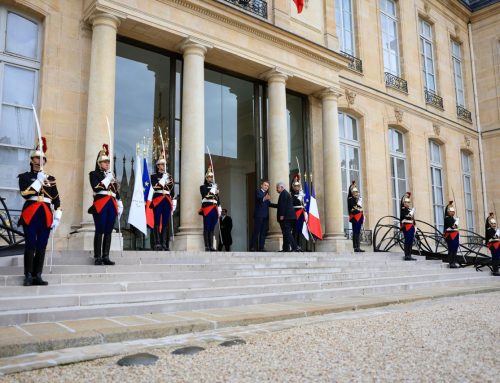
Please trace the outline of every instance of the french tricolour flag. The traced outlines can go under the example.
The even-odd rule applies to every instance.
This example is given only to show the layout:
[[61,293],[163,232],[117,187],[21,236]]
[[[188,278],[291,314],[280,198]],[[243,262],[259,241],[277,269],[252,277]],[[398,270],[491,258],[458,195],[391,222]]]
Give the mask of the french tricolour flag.
[[148,227],[153,228],[154,226],[154,215],[151,206],[150,208],[153,195],[153,188],[150,184],[150,180],[147,163],[146,158],[144,158],[143,161],[143,178],[142,176],[143,185],[144,197],[146,213],[146,221]]
[[315,194],[312,183],[311,184],[310,198],[309,205],[309,209],[308,220],[309,232],[317,238],[321,240],[323,239],[323,237],[317,202],[316,197],[315,199]]

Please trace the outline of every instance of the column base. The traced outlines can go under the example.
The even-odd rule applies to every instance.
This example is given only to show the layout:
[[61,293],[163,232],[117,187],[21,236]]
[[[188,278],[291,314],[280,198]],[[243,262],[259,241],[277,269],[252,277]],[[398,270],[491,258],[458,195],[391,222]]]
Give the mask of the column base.
[[202,231],[196,231],[182,232],[176,234],[173,242],[171,242],[171,247],[176,251],[192,251],[196,252],[205,250],[203,235]]
[[[82,222],[80,226],[72,226],[72,232],[68,234],[67,245],[67,250],[79,250],[92,251],[94,250],[93,245],[95,229],[93,222]],[[110,251],[121,251],[123,244],[123,239],[122,234],[114,231],[113,230]]]
[[340,235],[335,235],[327,236],[321,241],[316,242],[316,246],[315,248],[317,252],[333,252],[340,253],[353,252],[353,247],[352,240],[347,239],[343,234],[338,234]]
[[272,234],[266,237],[265,246],[266,251],[271,252],[277,252],[282,250],[283,243],[283,239],[281,235],[276,234]]

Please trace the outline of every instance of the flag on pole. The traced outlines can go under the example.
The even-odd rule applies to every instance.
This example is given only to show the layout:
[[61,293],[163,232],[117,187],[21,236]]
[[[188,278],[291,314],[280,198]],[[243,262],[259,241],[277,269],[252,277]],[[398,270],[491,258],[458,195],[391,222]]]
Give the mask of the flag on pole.
[[146,218],[147,226],[151,228],[155,227],[154,226],[154,218],[153,211],[151,207],[151,202],[153,194],[153,189],[150,184],[150,180],[146,157],[143,160],[143,170],[142,181],[143,185],[145,206],[146,212]]
[[135,164],[135,177],[133,194],[129,213],[128,222],[131,226],[132,225],[146,235],[147,235],[146,215],[145,208],[144,194],[141,167],[141,163],[139,155],[137,155]]
[[297,12],[300,14],[302,12],[304,5],[304,0],[293,0],[297,8]]
[[314,191],[312,181],[311,183],[310,199],[309,208],[309,220],[308,218],[309,228],[310,232],[317,238],[321,240],[323,239],[323,237],[317,202]]
[[308,185],[306,180],[304,183],[304,202],[303,200],[304,206],[304,222],[302,226],[302,233],[306,240],[309,240],[308,217],[308,213],[310,198]]

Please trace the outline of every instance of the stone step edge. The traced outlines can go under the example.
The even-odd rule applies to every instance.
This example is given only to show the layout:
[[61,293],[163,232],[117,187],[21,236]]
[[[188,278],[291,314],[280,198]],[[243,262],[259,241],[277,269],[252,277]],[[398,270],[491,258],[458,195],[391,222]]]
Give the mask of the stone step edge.
[[[5,302],[43,298],[50,298],[54,299],[78,296],[79,297],[89,297],[98,296],[155,293],[163,293],[167,294],[175,292],[182,293],[188,292],[211,291],[215,291],[231,289],[249,289],[263,287],[271,288],[281,286],[289,286],[308,285],[306,286],[320,285],[318,289],[304,290],[290,290],[293,291],[304,291],[323,290],[322,285],[327,284],[340,283],[345,284],[372,281],[379,281],[381,284],[376,284],[360,285],[359,287],[366,287],[384,285],[386,281],[394,279],[404,279],[404,281],[389,283],[392,284],[422,282],[426,281],[413,281],[414,279],[423,278],[428,282],[434,282],[442,279],[432,279],[438,277],[443,277],[445,281],[460,280],[465,278],[478,279],[478,275],[474,270],[470,270],[470,272],[457,274],[449,273],[430,273],[416,274],[397,276],[380,276],[361,278],[356,277],[343,279],[314,281],[285,282],[271,283],[251,283],[243,285],[234,285],[195,287],[186,287],[144,290],[129,290],[98,292],[88,292],[67,293],[28,295],[4,296],[0,295],[0,303]],[[61,286],[62,290],[69,285],[52,285],[55,286]],[[42,286],[37,292],[44,292]],[[131,284],[143,282],[128,282]],[[346,287],[357,287],[359,286],[343,286]],[[180,280],[175,280],[172,282],[177,282]],[[3,311],[1,307],[0,313]],[[219,279],[224,281],[224,278]],[[457,278],[450,278],[453,276]]]
[[[297,301],[287,302],[289,309],[270,311],[263,313],[246,313],[222,316],[213,320],[197,319],[187,320],[182,323],[164,323],[111,328],[82,331],[71,334],[49,337],[45,335],[34,336],[26,340],[14,340],[0,341],[0,376],[18,372],[39,369],[54,366],[54,362],[49,359],[44,362],[30,363],[15,363],[19,356],[31,353],[39,353],[70,348],[75,348],[142,339],[156,339],[170,336],[237,326],[243,326],[333,313],[382,307],[395,304],[402,304],[448,297],[488,293],[500,291],[500,286],[470,286],[454,288],[443,287],[426,290],[416,290],[391,294],[389,298],[375,294],[360,295],[343,298],[355,300],[351,303],[334,303],[328,304],[324,300],[319,302],[301,302]],[[121,354],[117,346],[117,352],[105,355],[84,352],[72,353],[73,357],[60,364],[71,364]],[[364,298],[366,302],[359,302],[360,297]]]

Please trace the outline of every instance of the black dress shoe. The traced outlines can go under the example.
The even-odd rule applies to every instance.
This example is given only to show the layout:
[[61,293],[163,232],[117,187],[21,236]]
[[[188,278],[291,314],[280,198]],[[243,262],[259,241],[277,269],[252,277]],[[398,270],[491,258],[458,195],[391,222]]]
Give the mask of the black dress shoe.
[[95,258],[94,263],[94,265],[103,265],[103,261],[102,258]]
[[409,257],[405,257],[404,260],[407,261],[414,261],[418,260],[410,256]]
[[115,262],[111,261],[108,257],[104,258],[103,259],[103,264],[106,265],[115,265]]

